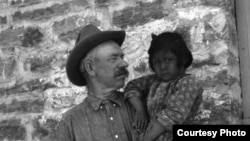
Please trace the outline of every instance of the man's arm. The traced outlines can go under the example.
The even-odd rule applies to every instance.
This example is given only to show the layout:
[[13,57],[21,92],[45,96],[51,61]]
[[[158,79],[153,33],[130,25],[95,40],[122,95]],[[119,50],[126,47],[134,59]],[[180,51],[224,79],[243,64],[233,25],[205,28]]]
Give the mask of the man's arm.
[[125,98],[128,99],[128,98],[136,96],[137,97],[147,97],[148,93],[147,91],[152,83],[155,81],[156,77],[155,75],[147,75],[149,76],[144,76],[130,81],[125,88],[124,93],[125,91]]
[[145,135],[141,141],[153,141],[163,133],[167,130],[159,123],[160,122],[155,121],[152,126],[152,127]]
[[149,117],[148,115],[146,106],[139,97],[132,97],[127,100],[133,105],[133,108],[134,106],[136,110],[135,117],[133,123],[133,127],[135,127],[140,132],[145,132],[149,121]]
[[136,79],[133,80],[129,82],[125,89],[125,99],[127,99],[129,103],[133,104],[132,105],[136,110],[135,117],[133,122],[133,126],[141,132],[143,132],[146,130],[149,119],[147,112],[146,101],[145,101],[148,94],[147,89],[149,88],[150,82],[151,84],[153,80],[154,82],[154,76],[150,75],[151,76],[146,76]]
[[56,141],[75,141],[75,140],[69,127],[65,121],[63,120],[62,119],[57,127],[56,132]]

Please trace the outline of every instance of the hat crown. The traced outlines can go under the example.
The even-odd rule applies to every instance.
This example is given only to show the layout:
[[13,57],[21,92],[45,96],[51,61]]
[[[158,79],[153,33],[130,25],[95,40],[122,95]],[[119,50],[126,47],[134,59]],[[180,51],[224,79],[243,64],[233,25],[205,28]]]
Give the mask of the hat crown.
[[102,31],[100,30],[95,26],[91,24],[88,25],[83,28],[82,29],[78,35],[77,40],[76,38],[76,43],[75,44],[79,43],[79,42],[88,36],[92,36],[91,35]]

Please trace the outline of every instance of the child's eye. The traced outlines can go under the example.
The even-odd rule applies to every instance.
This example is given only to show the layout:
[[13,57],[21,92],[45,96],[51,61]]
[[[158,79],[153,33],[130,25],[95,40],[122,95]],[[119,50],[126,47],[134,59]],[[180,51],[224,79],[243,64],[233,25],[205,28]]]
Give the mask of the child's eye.
[[165,62],[170,62],[174,59],[170,58],[167,58],[166,57]]
[[157,60],[158,61],[153,61],[154,64],[159,64],[161,62]]

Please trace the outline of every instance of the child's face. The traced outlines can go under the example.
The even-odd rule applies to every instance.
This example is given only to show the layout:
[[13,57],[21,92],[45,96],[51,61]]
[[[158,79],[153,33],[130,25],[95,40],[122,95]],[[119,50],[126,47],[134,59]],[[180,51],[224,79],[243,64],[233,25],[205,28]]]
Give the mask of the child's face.
[[173,79],[177,76],[183,73],[184,73],[184,67],[178,68],[177,65],[177,57],[172,52],[168,51],[159,51],[155,53],[154,53],[152,57],[152,64],[154,68],[156,74],[161,80],[165,81],[169,81]]

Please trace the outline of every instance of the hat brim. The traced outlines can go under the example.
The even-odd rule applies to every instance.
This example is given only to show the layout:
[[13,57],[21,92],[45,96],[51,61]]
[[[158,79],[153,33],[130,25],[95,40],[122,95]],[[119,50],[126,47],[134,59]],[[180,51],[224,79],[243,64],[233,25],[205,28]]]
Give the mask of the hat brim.
[[121,46],[125,38],[125,31],[104,31],[102,32],[96,33],[89,36],[77,43],[74,48],[71,52],[68,58],[66,66],[66,72],[69,79],[72,83],[78,86],[85,86],[86,84],[85,78],[84,78],[82,73],[80,71],[80,64],[82,60],[87,54],[88,52],[97,46],[97,45],[106,41],[112,40],[116,42],[119,46]]

